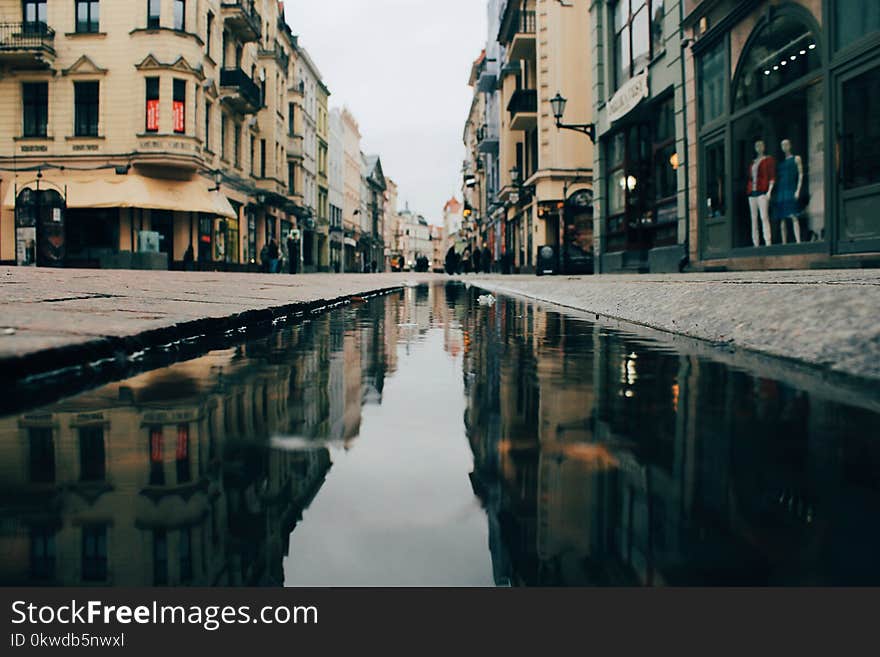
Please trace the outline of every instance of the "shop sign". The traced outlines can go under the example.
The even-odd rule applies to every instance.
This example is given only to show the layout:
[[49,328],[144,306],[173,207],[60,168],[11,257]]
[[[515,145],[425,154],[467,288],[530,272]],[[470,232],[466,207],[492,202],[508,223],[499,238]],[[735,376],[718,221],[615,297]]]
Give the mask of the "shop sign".
[[646,71],[634,77],[628,81],[617,91],[608,104],[608,118],[610,122],[614,122],[624,117],[636,107],[645,98],[649,96],[648,79],[648,74]]

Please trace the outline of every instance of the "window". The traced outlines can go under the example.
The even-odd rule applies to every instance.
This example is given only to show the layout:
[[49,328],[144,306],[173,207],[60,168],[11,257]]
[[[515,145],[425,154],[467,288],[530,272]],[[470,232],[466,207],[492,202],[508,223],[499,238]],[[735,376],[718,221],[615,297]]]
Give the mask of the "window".
[[164,586],[168,585],[168,556],[167,533],[164,529],[153,530],[153,586]]
[[234,126],[234,141],[233,145],[234,153],[234,167],[241,168],[241,125],[237,123]]
[[[880,116],[880,68],[875,68],[845,83],[843,87],[843,105],[846,109],[843,120],[842,153],[842,172],[843,188],[849,190],[880,183],[880,126],[877,121]],[[877,210],[869,210],[873,214]]]
[[30,470],[30,482],[35,483],[53,483],[55,479],[55,462],[53,432],[51,427],[32,427],[28,429]]
[[107,581],[107,528],[104,524],[95,526],[84,526],[82,530],[82,577],[83,581],[102,582]]
[[705,216],[710,219],[722,217],[726,214],[725,177],[725,150],[723,141],[719,141],[707,146],[704,151],[705,173],[704,186],[705,190],[704,199]]
[[160,27],[161,5],[161,0],[148,0],[148,5],[147,28],[150,29],[157,29]]
[[212,57],[213,24],[214,26],[214,15],[210,10],[207,14],[206,23],[206,53],[208,57]]
[[204,127],[204,147],[206,151],[211,152],[211,118],[212,104],[206,100],[205,104]]
[[818,69],[821,65],[821,54],[815,36],[803,22],[788,14],[782,14],[761,28],[751,40],[746,53],[741,60],[736,72],[736,92],[734,98],[734,107],[738,110],[758,101],[775,91]]
[[186,133],[186,80],[173,79],[173,120],[174,132],[180,134]]
[[699,69],[698,79],[699,87],[698,99],[701,124],[706,124],[722,116],[725,112],[725,90],[727,83],[727,75],[725,65],[725,44],[722,42],[702,56],[698,63]]
[[295,106],[293,103],[289,103],[288,108],[288,132],[291,137],[295,134]]
[[228,129],[228,123],[227,116],[221,112],[221,159],[228,161],[227,135]]
[[174,29],[180,31],[185,31],[185,0],[174,0]]
[[78,33],[95,33],[99,32],[99,2],[96,0],[77,0],[76,5],[76,24],[75,31]]
[[160,89],[159,78],[156,77],[146,78],[146,104],[145,108],[146,126],[146,132],[158,132],[159,128]]
[[266,140],[261,138],[260,147],[260,177],[265,179],[266,175]]
[[854,43],[869,34],[880,31],[880,2],[853,2],[845,0],[836,0],[834,19],[835,26],[836,48],[841,49]]
[[95,81],[74,83],[75,97],[75,136],[81,136],[94,137],[98,136],[99,112],[99,82]]
[[256,162],[255,151],[255,140],[254,136],[250,136],[250,174],[255,177],[256,171],[255,166]]
[[24,0],[23,5],[23,19],[26,24],[26,29],[33,31],[43,31],[47,25],[47,0]]
[[615,72],[615,88],[619,87],[627,80],[645,69],[653,56],[660,52],[663,46],[663,25],[664,9],[662,0],[618,0],[613,10],[613,33]]
[[47,137],[48,111],[48,82],[35,82],[33,83],[23,83],[22,88],[23,112],[23,131],[25,137]]
[[97,426],[81,427],[79,431],[80,451],[80,480],[84,482],[94,482],[105,481],[105,457],[104,428],[102,424]]
[[295,187],[295,165],[292,163],[288,163],[288,185],[289,193],[292,197],[296,192]]
[[151,486],[164,486],[165,482],[164,461],[164,447],[163,430],[161,426],[150,428],[149,452],[150,454],[150,475],[149,482]]
[[176,458],[177,480],[178,484],[187,483],[191,481],[190,452],[189,437],[189,426],[185,424],[178,425],[177,437]]

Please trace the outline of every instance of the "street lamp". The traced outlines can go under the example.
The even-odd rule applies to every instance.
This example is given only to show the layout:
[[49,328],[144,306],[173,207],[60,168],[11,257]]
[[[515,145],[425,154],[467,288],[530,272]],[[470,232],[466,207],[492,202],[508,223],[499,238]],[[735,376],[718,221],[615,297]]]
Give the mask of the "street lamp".
[[215,192],[220,191],[223,180],[223,175],[222,171],[218,169],[213,172],[213,179],[215,186],[208,191]]
[[551,99],[550,102],[556,122],[557,129],[566,129],[584,133],[595,143],[596,138],[595,127],[595,123],[583,124],[563,124],[562,121],[568,100],[561,95],[558,91],[556,96]]

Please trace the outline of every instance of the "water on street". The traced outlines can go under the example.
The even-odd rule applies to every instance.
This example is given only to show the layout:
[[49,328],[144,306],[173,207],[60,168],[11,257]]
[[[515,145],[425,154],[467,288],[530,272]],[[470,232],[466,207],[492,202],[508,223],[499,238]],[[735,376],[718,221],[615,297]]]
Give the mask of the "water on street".
[[214,586],[421,586],[790,585],[880,584],[880,393],[869,385],[840,386],[807,369],[776,361],[738,358],[691,343],[609,326],[525,301],[502,298],[493,306],[479,305],[477,290],[451,283],[413,288],[337,310],[261,339],[0,418],[0,583],[5,585]]

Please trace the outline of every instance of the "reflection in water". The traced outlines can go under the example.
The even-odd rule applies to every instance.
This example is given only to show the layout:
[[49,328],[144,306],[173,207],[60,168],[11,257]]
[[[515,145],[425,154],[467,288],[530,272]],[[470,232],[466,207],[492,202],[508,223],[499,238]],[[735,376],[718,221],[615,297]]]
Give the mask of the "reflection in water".
[[877,394],[868,389],[845,402],[814,375],[792,377],[784,364],[766,363],[761,371],[742,371],[698,354],[511,299],[480,308],[475,290],[452,284],[417,288],[334,312],[260,340],[94,390],[51,405],[0,419],[0,584],[11,585],[213,586],[390,583],[537,585],[878,584],[880,436]]

